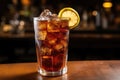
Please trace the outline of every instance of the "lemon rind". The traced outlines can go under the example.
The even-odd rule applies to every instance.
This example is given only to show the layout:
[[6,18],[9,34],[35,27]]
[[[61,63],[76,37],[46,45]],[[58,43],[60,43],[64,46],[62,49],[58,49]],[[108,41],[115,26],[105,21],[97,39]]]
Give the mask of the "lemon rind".
[[70,26],[72,25],[68,26],[71,28],[69,29],[72,29],[78,26],[80,21],[80,17],[77,11],[74,9],[70,7],[66,7],[66,8],[61,9],[58,15],[58,17],[62,17],[62,13],[66,11],[72,11],[77,17],[77,21],[74,25]]

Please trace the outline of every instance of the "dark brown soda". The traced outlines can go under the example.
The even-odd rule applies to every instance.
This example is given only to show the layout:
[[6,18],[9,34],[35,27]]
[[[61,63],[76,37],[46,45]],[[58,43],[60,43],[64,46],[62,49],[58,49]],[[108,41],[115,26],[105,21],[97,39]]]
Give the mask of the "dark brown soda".
[[[68,21],[63,20],[64,21],[55,22],[57,21],[44,21],[40,22],[42,21],[39,22],[40,26],[43,24],[45,24],[43,28],[41,29],[40,27],[39,31],[45,31],[45,38],[43,38],[45,39],[41,38],[39,39],[38,37],[40,36],[38,35],[36,43],[37,61],[38,59],[39,67],[41,67],[43,70],[48,71],[58,71],[62,69],[64,67],[65,67],[66,62],[67,58],[68,44],[69,29],[68,28]],[[40,39],[44,39],[42,40]]]

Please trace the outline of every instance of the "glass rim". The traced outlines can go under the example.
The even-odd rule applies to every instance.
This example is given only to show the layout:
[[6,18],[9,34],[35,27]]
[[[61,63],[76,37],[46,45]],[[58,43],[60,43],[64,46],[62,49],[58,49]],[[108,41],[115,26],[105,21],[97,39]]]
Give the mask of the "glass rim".
[[[70,19],[69,17],[58,17],[55,19],[56,20],[56,19],[60,19],[60,20],[68,20],[69,21]],[[39,17],[33,17],[34,20],[49,20],[49,19],[43,19]],[[52,19],[50,19],[51,21]],[[53,20],[54,20],[54,19]]]

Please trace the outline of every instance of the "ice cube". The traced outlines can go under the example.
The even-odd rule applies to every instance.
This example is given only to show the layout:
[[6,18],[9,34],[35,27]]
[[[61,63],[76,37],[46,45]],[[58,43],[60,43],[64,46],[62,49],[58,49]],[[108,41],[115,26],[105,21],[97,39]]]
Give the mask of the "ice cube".
[[56,38],[52,38],[54,39],[49,40],[49,44],[54,45],[56,43],[57,39]]
[[67,41],[65,40],[61,40],[61,43],[66,49],[67,45]]
[[47,26],[47,31],[50,32],[59,32],[60,31],[58,27],[59,26],[57,26],[54,24],[50,22],[49,23]]
[[59,44],[61,43],[57,44],[54,46],[54,49],[58,51],[62,49],[63,49],[63,44]]
[[58,14],[53,14],[49,16],[50,20],[59,21],[60,21],[60,20],[57,15]]
[[64,28],[68,29],[68,21],[66,20],[61,20],[61,28]]
[[39,25],[38,29],[41,30],[46,30],[47,26],[47,20],[43,20],[45,21],[39,21],[38,25]]
[[60,32],[60,21],[52,20],[48,22],[47,28],[48,32]]
[[40,48],[41,54],[42,55],[51,55],[52,49],[47,47],[42,47]]
[[48,20],[50,18],[48,17],[52,15],[52,13],[47,9],[46,9],[40,14],[39,18],[40,16],[40,19],[44,20]]
[[57,14],[53,14],[50,16],[57,17]]
[[50,45],[54,45],[57,41],[57,35],[58,34],[49,32],[48,31],[46,40]]
[[47,32],[45,31],[39,31],[38,34],[38,39],[41,40],[45,40],[47,35]]
[[61,39],[67,40],[69,37],[69,33],[70,32],[66,31],[61,30],[59,34],[57,35],[59,35],[58,38]]

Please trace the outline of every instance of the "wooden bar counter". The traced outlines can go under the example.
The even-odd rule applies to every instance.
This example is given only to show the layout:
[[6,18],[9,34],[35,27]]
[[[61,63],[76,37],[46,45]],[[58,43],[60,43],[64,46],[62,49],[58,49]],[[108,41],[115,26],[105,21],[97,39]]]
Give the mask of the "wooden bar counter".
[[95,60],[91,61],[68,61],[68,73],[62,76],[56,77],[44,77],[37,73],[37,63],[18,63],[4,64],[0,64],[0,80],[120,80],[120,61],[118,60],[106,60],[102,61],[104,60],[98,61],[99,60]]

